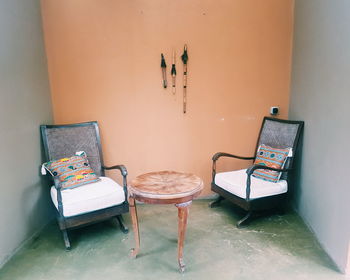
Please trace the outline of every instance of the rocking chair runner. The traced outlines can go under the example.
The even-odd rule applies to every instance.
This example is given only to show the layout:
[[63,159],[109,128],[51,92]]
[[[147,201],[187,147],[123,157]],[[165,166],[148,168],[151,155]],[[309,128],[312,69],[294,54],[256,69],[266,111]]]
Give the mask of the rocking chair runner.
[[[218,152],[212,158],[213,162],[211,190],[219,194],[219,197],[209,206],[216,207],[224,198],[248,212],[237,224],[238,227],[249,221],[255,212],[278,207],[284,204],[288,194],[291,172],[293,170],[294,158],[297,152],[300,137],[304,123],[303,121],[292,121],[266,117],[263,120],[256,147],[254,156],[250,157],[239,156],[227,153]],[[287,159],[282,169],[277,169],[262,165],[257,164],[253,165],[246,169],[228,172],[217,173],[216,168],[216,162],[221,157],[229,157],[244,160],[255,160],[257,151],[261,144],[276,148],[292,148],[292,153]],[[252,176],[253,172],[258,169],[282,172],[280,180],[276,182],[269,182]]]
[[[81,186],[70,190],[62,190],[58,178],[54,177],[54,185],[51,189],[51,198],[57,210],[57,218],[60,229],[62,231],[66,249],[70,249],[70,243],[67,230],[115,217],[124,233],[128,232],[128,228],[124,226],[121,214],[127,213],[129,210],[127,199],[127,171],[124,165],[117,165],[110,167],[104,166],[100,141],[99,130],[97,122],[89,122],[85,123],[64,125],[41,125],[40,127],[45,151],[46,161],[50,161],[72,156],[78,151],[84,151],[86,154],[91,167],[98,177],[102,179],[98,182]],[[123,177],[123,187],[119,186],[116,182],[105,176],[105,170],[111,170],[118,169]]]

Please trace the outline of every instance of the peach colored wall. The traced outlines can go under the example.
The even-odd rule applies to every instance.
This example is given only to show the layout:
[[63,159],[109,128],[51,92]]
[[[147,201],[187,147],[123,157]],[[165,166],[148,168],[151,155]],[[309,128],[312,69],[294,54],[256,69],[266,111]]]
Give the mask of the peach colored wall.
[[[252,155],[262,117],[268,114],[270,105],[278,105],[281,109],[281,117],[287,117],[289,92],[293,14],[293,0],[216,0],[175,0],[41,0],[55,123],[67,123],[97,120],[100,124],[106,164],[124,163],[127,167],[131,178],[141,173],[166,169],[191,172],[203,177],[205,184],[203,195],[210,195],[211,155],[219,150],[247,155]],[[178,91],[175,97],[171,93],[171,89],[164,90],[161,85],[160,52],[164,52],[169,67],[172,47],[177,50]],[[182,82],[180,56],[184,43],[188,44],[189,57],[188,96],[188,114],[182,114]],[[238,167],[238,163],[231,161],[223,161],[221,168]]]

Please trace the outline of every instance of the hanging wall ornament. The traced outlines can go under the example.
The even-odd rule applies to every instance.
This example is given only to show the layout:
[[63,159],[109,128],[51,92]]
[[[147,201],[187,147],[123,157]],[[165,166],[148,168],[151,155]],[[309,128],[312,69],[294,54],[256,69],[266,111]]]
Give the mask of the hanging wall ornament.
[[181,57],[181,58],[183,62],[183,113],[185,114],[187,110],[186,105],[187,107],[187,65],[188,57],[187,50],[187,46],[185,43],[184,48],[184,52]]
[[171,72],[172,80],[172,93],[175,94],[176,92],[176,69],[175,65],[176,61],[175,63],[176,57],[175,50],[173,51],[172,64]]
[[166,68],[166,64],[165,59],[163,54],[161,54],[161,67],[162,71],[163,87],[166,88],[167,88],[167,83]]

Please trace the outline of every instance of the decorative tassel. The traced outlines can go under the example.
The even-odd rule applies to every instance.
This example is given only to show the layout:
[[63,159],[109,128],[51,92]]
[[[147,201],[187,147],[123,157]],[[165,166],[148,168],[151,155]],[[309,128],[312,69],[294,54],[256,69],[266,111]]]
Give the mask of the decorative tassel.
[[44,165],[45,164],[42,164],[41,169],[41,173],[42,175],[46,175],[47,174],[46,169]]
[[79,151],[74,154],[78,156],[82,156],[86,157],[86,153],[83,151]]

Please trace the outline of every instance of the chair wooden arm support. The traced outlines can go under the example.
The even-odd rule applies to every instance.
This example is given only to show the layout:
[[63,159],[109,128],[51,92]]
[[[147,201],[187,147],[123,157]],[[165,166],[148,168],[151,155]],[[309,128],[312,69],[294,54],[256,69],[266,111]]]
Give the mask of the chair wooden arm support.
[[212,159],[214,162],[218,160],[221,157],[229,157],[245,160],[253,160],[256,158],[254,157],[247,157],[235,155],[227,153],[221,152],[217,152],[219,153],[214,154],[212,158]]
[[106,170],[111,170],[116,169],[120,170],[120,171],[122,175],[122,176],[126,178],[126,177],[128,174],[126,167],[123,165],[115,165],[110,167],[104,166],[101,167]]
[[125,200],[126,202],[128,197],[127,182],[127,177],[128,173],[126,167],[123,165],[115,165],[110,167],[104,166],[101,167],[106,170],[111,170],[116,169],[120,170],[121,173],[123,177],[123,187],[125,195]]
[[53,178],[54,182],[54,185],[57,190],[61,190],[62,188],[62,186],[60,181],[58,177],[59,176],[54,176]]
[[247,172],[248,176],[252,175],[254,171],[258,169],[262,169],[274,171],[281,172],[287,172],[292,170],[292,168],[288,168],[282,169],[274,168],[262,165],[256,164],[257,165],[253,165],[247,169],[246,174]]
[[212,169],[212,181],[214,182],[215,177],[216,173],[216,161],[221,157],[230,157],[238,159],[247,160],[253,160],[256,158],[254,157],[245,157],[231,154],[222,152],[217,152],[219,153],[214,154],[212,158],[213,162]]
[[280,172],[287,172],[292,170],[292,168],[280,169],[270,167],[256,164],[250,167],[246,170],[247,175],[246,194],[246,201],[248,201],[250,200],[251,184],[251,176],[255,170],[259,169],[270,170]]
[[62,184],[57,176],[54,176],[54,185],[57,191],[57,199],[58,207],[58,211],[61,217],[63,217],[63,210],[62,195],[61,193],[62,189]]

